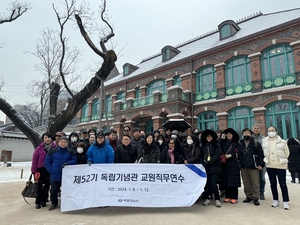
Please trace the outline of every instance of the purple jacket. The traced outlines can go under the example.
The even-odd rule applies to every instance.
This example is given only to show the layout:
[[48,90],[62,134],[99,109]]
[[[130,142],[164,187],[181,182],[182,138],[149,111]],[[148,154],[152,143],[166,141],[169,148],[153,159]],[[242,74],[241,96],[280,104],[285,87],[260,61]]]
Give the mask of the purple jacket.
[[[44,142],[42,142],[35,150],[33,154],[32,161],[31,171],[32,173],[36,173],[38,168],[42,168],[45,167],[44,164],[44,160],[46,157],[47,153],[45,149],[44,148]],[[55,148],[56,146],[56,145],[53,141],[52,144],[51,148]]]

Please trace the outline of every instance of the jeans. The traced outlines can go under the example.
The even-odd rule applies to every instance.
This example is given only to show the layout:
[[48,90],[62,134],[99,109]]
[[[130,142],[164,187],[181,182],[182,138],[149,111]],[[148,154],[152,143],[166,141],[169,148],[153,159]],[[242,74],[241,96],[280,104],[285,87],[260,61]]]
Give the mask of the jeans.
[[52,204],[57,206],[58,204],[58,193],[60,190],[61,185],[61,181],[55,181],[51,180],[50,183],[51,187],[50,192],[50,196]]
[[277,200],[279,199],[278,196],[277,183],[277,179],[278,177],[279,184],[281,189],[283,201],[286,202],[290,201],[289,200],[288,189],[287,190],[286,179],[286,171],[287,170],[283,169],[267,168],[267,172],[269,177],[272,194],[273,196],[273,200]]
[[267,170],[266,167],[263,167],[262,170],[259,171],[260,187],[260,194],[264,194],[265,190],[265,183],[266,185],[265,176]]
[[217,184],[219,175],[217,174],[207,174],[207,180],[205,188],[204,187],[205,191],[204,193],[205,199],[212,199],[212,194],[214,194],[214,199],[216,200],[220,200],[219,192],[218,190],[218,186]]

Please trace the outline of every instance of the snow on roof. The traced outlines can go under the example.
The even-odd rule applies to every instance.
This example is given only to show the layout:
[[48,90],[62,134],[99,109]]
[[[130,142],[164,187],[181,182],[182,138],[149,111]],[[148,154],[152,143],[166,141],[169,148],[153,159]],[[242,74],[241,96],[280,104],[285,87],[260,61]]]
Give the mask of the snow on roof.
[[22,139],[28,139],[23,133],[19,132],[2,131],[0,131],[0,132],[0,138],[7,138]]
[[173,58],[167,61],[162,62],[161,54],[159,53],[142,61],[140,64],[136,65],[139,68],[127,76],[123,76],[123,73],[105,82],[105,86],[107,86],[115,83],[144,73],[160,67],[168,65],[192,55],[201,53],[213,48],[223,45],[260,32],[297,19],[300,21],[300,8],[271,13],[265,14],[259,13],[254,15],[250,17],[246,17],[243,19],[238,21],[237,23],[240,28],[240,30],[233,36],[224,40],[219,40],[219,32],[216,30],[205,34],[177,46],[177,49],[181,52]]

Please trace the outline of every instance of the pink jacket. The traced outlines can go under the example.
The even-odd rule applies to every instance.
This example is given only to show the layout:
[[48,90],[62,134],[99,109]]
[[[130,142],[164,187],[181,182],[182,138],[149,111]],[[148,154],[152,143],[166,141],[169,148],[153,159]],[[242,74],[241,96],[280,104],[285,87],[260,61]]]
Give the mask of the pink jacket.
[[[38,168],[42,168],[45,167],[44,164],[44,160],[46,157],[47,153],[45,149],[44,148],[44,142],[42,142],[35,150],[33,154],[32,161],[31,171],[32,173],[36,173]],[[51,149],[52,148],[56,147],[56,145],[53,141]]]

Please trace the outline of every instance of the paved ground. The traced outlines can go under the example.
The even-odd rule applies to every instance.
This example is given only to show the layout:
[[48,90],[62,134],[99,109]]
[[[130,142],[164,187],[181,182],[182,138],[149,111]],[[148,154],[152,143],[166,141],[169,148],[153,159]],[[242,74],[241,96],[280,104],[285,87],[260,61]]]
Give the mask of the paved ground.
[[[111,224],[149,225],[170,224],[174,225],[181,224],[201,224],[205,223],[214,224],[232,224],[236,225],[240,224],[247,225],[260,224],[258,225],[271,224],[288,225],[300,224],[299,218],[300,206],[300,184],[292,184],[288,175],[288,186],[290,197],[290,210],[284,210],[281,205],[277,209],[270,206],[272,202],[269,184],[268,182],[266,186],[266,200],[262,201],[260,206],[255,206],[251,203],[246,204],[242,202],[244,195],[242,188],[240,188],[239,201],[236,205],[223,203],[221,208],[217,208],[213,205],[203,206],[201,201],[188,208],[139,208],[121,207],[95,208],[65,213],[61,213],[59,209],[49,211],[48,207],[36,210],[34,205],[27,205],[20,194],[25,184],[26,178],[21,181],[7,182],[2,183],[4,173],[12,174],[12,172],[0,165],[0,224],[8,224],[12,225],[17,224],[39,225],[44,224],[67,225],[106,224],[113,225]],[[18,174],[20,174],[20,168],[18,168]],[[25,168],[26,173],[29,168]]]

